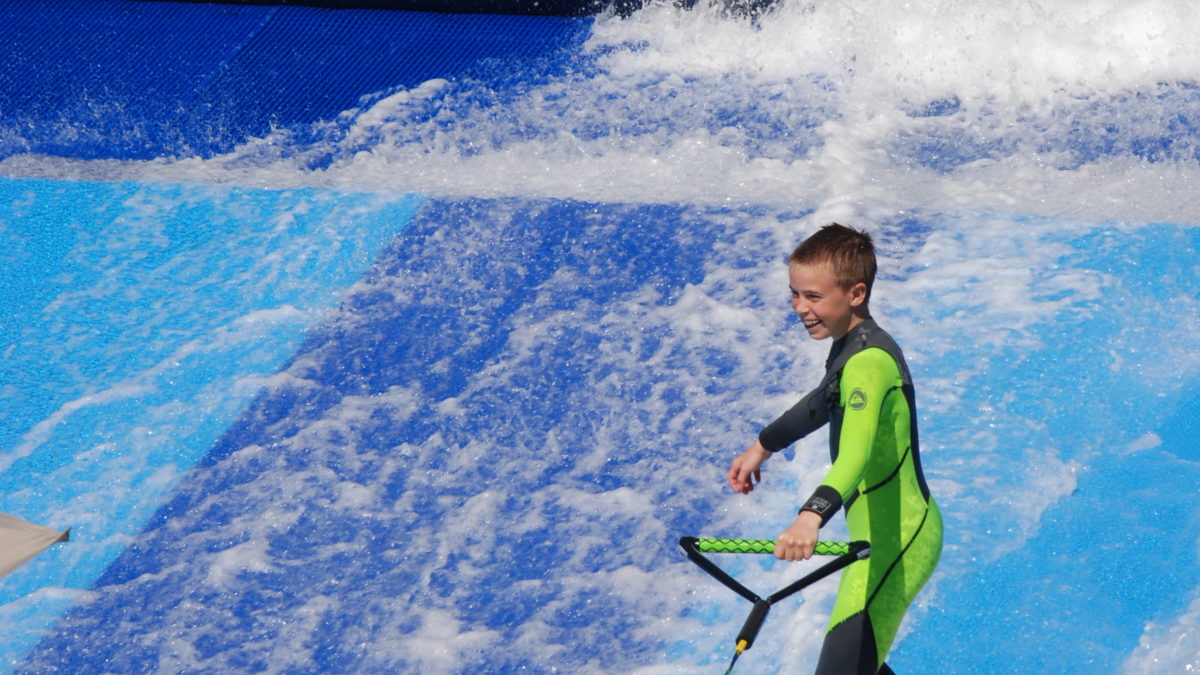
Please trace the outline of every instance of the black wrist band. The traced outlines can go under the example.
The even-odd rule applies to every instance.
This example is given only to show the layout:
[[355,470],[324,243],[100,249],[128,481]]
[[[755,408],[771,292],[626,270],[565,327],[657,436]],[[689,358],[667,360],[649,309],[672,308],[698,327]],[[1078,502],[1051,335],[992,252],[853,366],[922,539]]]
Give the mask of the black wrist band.
[[800,512],[809,511],[816,513],[821,517],[821,525],[824,526],[835,513],[841,508],[843,500],[839,492],[830,486],[822,485],[815,490],[813,494],[800,510]]

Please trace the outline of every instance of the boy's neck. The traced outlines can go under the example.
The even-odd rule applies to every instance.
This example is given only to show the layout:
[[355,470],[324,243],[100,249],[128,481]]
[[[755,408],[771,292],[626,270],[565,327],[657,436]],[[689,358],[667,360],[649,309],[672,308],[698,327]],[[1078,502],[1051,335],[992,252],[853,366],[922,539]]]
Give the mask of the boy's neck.
[[847,335],[852,332],[860,325],[867,320],[871,318],[869,311],[865,308],[856,308],[852,313],[850,324],[848,329],[844,334],[834,337],[835,341],[843,338]]

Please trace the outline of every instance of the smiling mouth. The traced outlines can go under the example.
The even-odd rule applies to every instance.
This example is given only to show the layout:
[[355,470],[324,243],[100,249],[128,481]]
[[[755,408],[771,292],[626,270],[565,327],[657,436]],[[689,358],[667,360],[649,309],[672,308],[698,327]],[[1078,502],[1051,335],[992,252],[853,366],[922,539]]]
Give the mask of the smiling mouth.
[[813,319],[809,320],[807,319],[802,321],[806,329],[810,329],[820,324],[822,322],[818,319]]

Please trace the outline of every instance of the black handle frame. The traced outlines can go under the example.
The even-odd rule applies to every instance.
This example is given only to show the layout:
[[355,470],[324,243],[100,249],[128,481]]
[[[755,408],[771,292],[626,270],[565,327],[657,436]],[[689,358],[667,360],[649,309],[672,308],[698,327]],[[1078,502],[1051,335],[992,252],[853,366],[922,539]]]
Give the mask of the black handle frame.
[[680,539],[679,544],[689,559],[714,578],[755,605],[737,637],[740,653],[752,645],[772,605],[796,593],[810,585],[836,572],[857,561],[870,557],[870,542],[862,541],[850,541],[848,552],[839,556],[796,581],[780,589],[764,599],[739,582],[701,553],[697,545],[698,537],[685,536]]

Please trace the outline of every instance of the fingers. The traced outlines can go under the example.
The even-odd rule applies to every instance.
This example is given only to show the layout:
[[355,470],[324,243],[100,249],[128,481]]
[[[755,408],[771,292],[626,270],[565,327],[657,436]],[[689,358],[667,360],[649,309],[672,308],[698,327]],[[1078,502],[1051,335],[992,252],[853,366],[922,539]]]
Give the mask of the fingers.
[[731,477],[729,482],[732,489],[736,492],[742,494],[748,494],[753,491],[754,487],[752,482],[739,476],[740,477]]
[[759,446],[757,442],[733,460],[727,476],[727,480],[731,488],[736,492],[743,494],[747,494],[753,491],[755,484],[761,482],[761,466],[765,458],[765,450],[758,452]]
[[727,476],[727,481],[730,487],[736,492],[743,493],[742,481],[740,477],[740,472],[738,468],[737,461],[735,460]]
[[747,494],[753,490],[753,483],[749,479],[752,472],[746,465],[741,455],[733,460],[728,476],[728,482],[731,488],[736,492],[743,494]]
[[736,459],[728,472],[727,481],[730,487],[736,492],[740,492],[740,483],[738,479],[738,468],[737,470]]
[[728,481],[732,489],[736,492],[743,494],[748,494],[753,491],[755,485],[761,482],[761,470],[757,469],[751,470],[744,465],[740,466],[736,462],[729,472]]
[[778,537],[774,551],[775,557],[781,560],[792,561],[807,560],[813,556],[815,547],[818,540],[820,525],[820,516],[808,511],[804,511],[799,514],[794,522]]
[[815,541],[799,541],[783,535],[777,540],[774,550],[774,556],[778,559],[790,562],[800,561],[809,559],[813,556],[815,547]]

